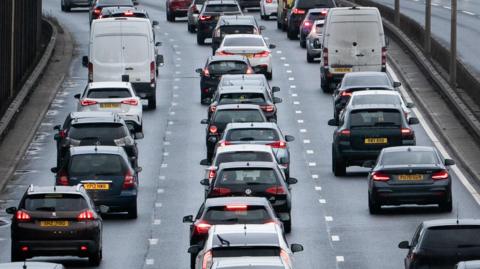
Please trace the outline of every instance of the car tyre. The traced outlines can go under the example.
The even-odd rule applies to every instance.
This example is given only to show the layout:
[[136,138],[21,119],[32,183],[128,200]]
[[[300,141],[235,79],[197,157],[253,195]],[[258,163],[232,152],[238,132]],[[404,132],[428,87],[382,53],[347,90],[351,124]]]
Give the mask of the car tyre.
[[301,48],[306,48],[306,40],[301,40],[300,43]]
[[156,109],[156,97],[154,94],[152,97],[151,95],[148,99],[148,108],[152,110],[155,109]]
[[332,143],[332,171],[336,177],[343,176],[347,175],[346,174],[346,164],[344,160],[339,156],[338,155]]
[[273,76],[273,71],[269,72],[268,71],[265,75],[267,79],[268,80],[272,80]]
[[197,44],[200,45],[204,45],[205,43],[205,38],[197,32]]
[[90,265],[93,266],[99,266],[101,262],[102,258],[102,251],[100,248],[100,250],[93,254],[89,255],[88,260]]
[[167,7],[166,14],[167,21],[171,22],[175,22],[175,16]]
[[277,29],[282,30],[283,28],[283,27],[279,20],[277,18]]
[[195,26],[190,24],[187,25],[188,32],[193,33],[195,33]]
[[196,253],[191,253],[190,256],[190,267],[191,269],[195,269],[196,261]]
[[297,35],[294,30],[290,29],[288,29],[287,34],[288,39],[293,40],[297,39]]
[[291,218],[291,214],[289,212],[289,220],[283,222],[284,228],[285,233],[290,233],[291,231],[292,222]]
[[448,200],[443,202],[439,204],[439,209],[440,207],[441,211],[446,212],[452,212],[453,208],[453,202],[451,198],[452,197],[448,198]]
[[127,213],[127,217],[130,219],[136,219],[138,217],[138,213],[137,202],[136,200],[133,205],[128,209]]
[[322,78],[321,81],[321,87],[323,92],[325,93],[329,93],[330,91],[329,82],[326,80]]
[[381,204],[377,203],[371,196],[372,195],[369,195],[368,200],[369,213],[373,215],[375,214],[379,214],[381,211]]
[[26,260],[20,252],[15,250],[16,248],[12,242],[11,247],[11,262],[15,262],[24,261]]
[[309,63],[313,63],[314,61],[314,57],[310,55],[307,53],[306,56],[308,64]]

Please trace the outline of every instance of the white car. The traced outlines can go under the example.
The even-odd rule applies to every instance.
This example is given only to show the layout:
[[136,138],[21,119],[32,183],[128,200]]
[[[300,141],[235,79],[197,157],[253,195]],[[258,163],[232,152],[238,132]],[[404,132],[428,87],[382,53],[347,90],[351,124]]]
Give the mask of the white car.
[[263,73],[270,81],[272,78],[272,58],[271,49],[275,48],[274,44],[267,45],[262,35],[248,34],[234,34],[232,35],[226,35],[216,53],[216,55],[245,55],[249,60],[256,73]]
[[261,19],[263,20],[267,20],[271,17],[269,16],[275,16],[277,15],[278,1],[276,0],[260,0],[260,11]]
[[136,96],[135,92],[132,87],[131,83],[127,82],[94,82],[87,84],[83,94],[76,94],[74,98],[78,99],[77,111],[107,111],[116,113],[124,119],[131,131],[143,133],[142,119],[143,113],[143,108],[140,97]]
[[388,104],[401,106],[404,113],[405,118],[408,120],[412,116],[412,112],[410,108],[414,107],[414,103],[406,103],[398,91],[384,90],[366,90],[364,91],[359,91],[353,92],[351,97],[349,101],[346,106],[347,107],[351,105],[359,105],[366,104],[364,105],[377,104]]
[[28,261],[30,262],[20,262],[4,263],[0,263],[0,269],[26,269],[24,268],[33,269],[64,269],[65,267],[61,264],[54,263],[40,262],[32,262]]

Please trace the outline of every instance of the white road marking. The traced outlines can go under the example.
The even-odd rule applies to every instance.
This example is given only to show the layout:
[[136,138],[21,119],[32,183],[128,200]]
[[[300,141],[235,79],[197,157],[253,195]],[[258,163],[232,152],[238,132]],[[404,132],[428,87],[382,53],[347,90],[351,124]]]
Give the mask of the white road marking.
[[343,256],[336,256],[336,261],[339,262],[344,262],[345,261]]
[[157,189],[157,193],[161,194],[165,192],[165,190],[160,188],[161,189]]
[[281,54],[282,52],[283,51],[279,50],[275,52],[278,54]]
[[324,199],[319,199],[319,203],[324,204],[326,204],[326,200]]
[[177,94],[173,94],[173,98],[178,98],[179,95]]
[[295,113],[298,114],[302,114],[302,111],[300,110],[296,110]]
[[306,150],[306,153],[309,154],[314,154],[314,151],[312,150]]
[[291,66],[287,63],[284,64],[285,67],[288,67]]
[[317,179],[320,177],[316,174],[313,174],[312,177],[312,179]]
[[443,8],[450,10],[451,10],[451,7],[449,6],[443,6]]
[[294,101],[293,104],[296,105],[300,105],[300,102],[298,101]]
[[176,48],[179,46],[176,44],[174,44],[173,47]]
[[170,142],[168,141],[164,141],[163,144],[166,145],[170,145]]
[[169,156],[169,152],[165,152],[164,151],[163,156]]
[[307,129],[300,129],[301,134],[302,133],[306,133],[307,131]]
[[165,180],[166,178],[166,177],[162,175],[160,176],[159,177],[160,180]]
[[173,110],[172,112],[171,110],[170,115],[175,115],[176,114]]
[[[180,87],[176,85],[172,87],[174,88],[172,89],[178,89]],[[177,72],[178,72],[178,71],[177,70]]]
[[154,263],[154,259],[146,259],[146,264],[149,265],[153,265]]
[[279,58],[282,60],[286,60],[286,58],[282,56],[282,57]]
[[174,65],[177,67],[178,67],[182,66],[179,64]]
[[295,80],[295,78],[293,77],[289,77],[288,80],[291,81]]
[[286,70],[286,73],[292,73],[292,70]]
[[340,241],[340,240],[339,236],[335,235],[332,235],[331,238],[331,240],[335,242],[336,241]]
[[304,123],[304,120],[300,119],[296,121],[301,124],[302,123]]
[[177,106],[179,104],[175,102],[172,102],[171,105],[173,106]]
[[176,58],[177,61],[180,61],[183,60],[179,57]]
[[179,71],[175,71],[175,74],[180,74],[182,72]]
[[161,166],[161,168],[167,168],[168,166],[168,164],[166,163],[162,163]]
[[168,124],[169,125],[173,125],[175,123],[173,121],[169,121]]
[[175,78],[174,81],[180,81],[180,78]]
[[162,203],[155,203],[155,207],[158,208],[162,207]]
[[325,220],[328,222],[329,222],[333,221],[333,217],[331,216],[325,216]]
[[295,89],[296,87],[296,85],[290,85],[290,88]]
[[151,238],[149,239],[148,240],[150,245],[157,245],[158,241],[158,239],[156,238]]
[[440,6],[440,4],[435,3],[431,3],[432,6]]
[[309,161],[308,166],[312,167],[316,166],[316,162],[310,162]]
[[153,223],[153,225],[160,225],[161,224],[161,220],[159,219],[155,219]]
[[269,40],[269,37],[264,37],[265,40]]
[[176,51],[176,54],[179,55],[181,54],[181,51]]
[[476,15],[475,13],[463,10],[462,13],[473,16],[477,16]]
[[315,186],[315,190],[317,191],[321,191],[322,189],[322,187],[320,186]]
[[167,32],[165,32],[164,35],[169,35],[169,33]]
[[309,144],[310,142],[310,140],[308,139],[304,139],[303,142],[305,144]]

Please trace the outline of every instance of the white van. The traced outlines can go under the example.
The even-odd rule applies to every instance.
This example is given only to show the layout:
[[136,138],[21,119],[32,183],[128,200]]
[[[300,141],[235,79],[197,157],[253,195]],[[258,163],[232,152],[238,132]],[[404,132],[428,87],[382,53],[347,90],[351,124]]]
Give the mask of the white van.
[[378,9],[374,7],[348,7],[344,8],[336,8],[330,9],[325,23],[323,35],[323,47],[321,57],[321,84],[323,91],[330,92],[335,88],[337,83],[341,81],[345,73],[361,71],[386,71],[386,43],[381,15]]
[[89,56],[84,56],[82,60],[84,66],[88,68],[88,82],[95,82],[120,81],[130,81],[136,92],[141,98],[148,99],[148,107],[152,109],[156,107],[156,79],[158,65],[163,64],[163,57],[156,54],[156,48],[160,43],[155,44],[154,36],[150,19],[141,18],[119,17],[94,20],[91,27],[89,45]]

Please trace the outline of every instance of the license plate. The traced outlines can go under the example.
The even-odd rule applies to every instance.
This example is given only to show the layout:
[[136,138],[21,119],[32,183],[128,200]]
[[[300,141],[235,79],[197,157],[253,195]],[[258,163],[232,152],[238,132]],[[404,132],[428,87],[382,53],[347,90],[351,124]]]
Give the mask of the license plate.
[[386,138],[365,138],[364,143],[367,144],[386,144],[388,143],[388,139]]
[[84,183],[83,185],[86,190],[109,190],[109,184],[105,184],[91,183]]
[[52,220],[48,221],[40,221],[40,226],[43,227],[68,227],[69,225],[69,221],[59,220]]
[[255,55],[253,54],[244,54],[244,56],[248,58],[251,58]]
[[332,70],[336,73],[347,73],[352,72],[352,68],[335,68]]
[[398,180],[405,181],[416,181],[423,180],[423,175],[418,174],[414,174],[412,175],[400,175],[398,176]]
[[120,107],[120,104],[118,103],[101,103],[100,106],[102,108],[116,108]]

